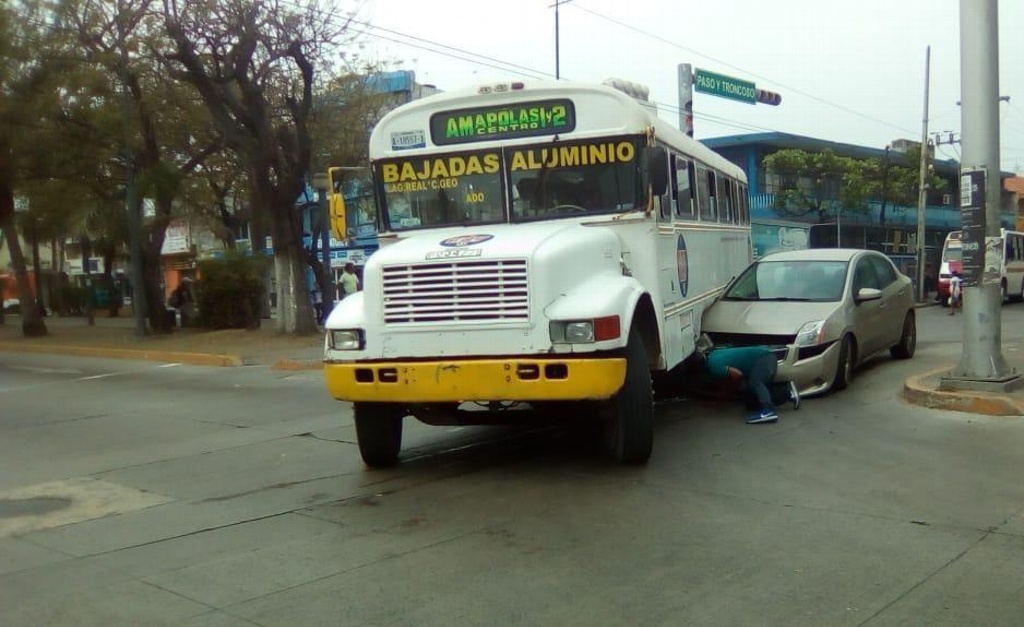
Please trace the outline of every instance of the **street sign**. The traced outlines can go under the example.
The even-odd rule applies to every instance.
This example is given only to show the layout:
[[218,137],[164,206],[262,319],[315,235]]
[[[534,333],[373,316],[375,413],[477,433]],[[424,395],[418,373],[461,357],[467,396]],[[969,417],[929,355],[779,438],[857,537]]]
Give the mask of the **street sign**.
[[754,83],[719,74],[697,69],[695,73],[694,87],[696,91],[751,104],[755,104],[757,100],[757,90]]

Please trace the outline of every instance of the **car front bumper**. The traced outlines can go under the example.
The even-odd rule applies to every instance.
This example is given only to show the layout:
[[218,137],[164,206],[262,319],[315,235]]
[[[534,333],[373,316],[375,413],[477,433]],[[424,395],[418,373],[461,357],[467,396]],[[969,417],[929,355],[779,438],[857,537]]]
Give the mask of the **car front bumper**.
[[785,354],[779,359],[776,380],[792,380],[803,395],[812,395],[824,393],[829,390],[834,379],[839,362],[839,356],[841,349],[841,342],[833,342],[819,354],[800,359],[800,346],[792,345],[785,347]]

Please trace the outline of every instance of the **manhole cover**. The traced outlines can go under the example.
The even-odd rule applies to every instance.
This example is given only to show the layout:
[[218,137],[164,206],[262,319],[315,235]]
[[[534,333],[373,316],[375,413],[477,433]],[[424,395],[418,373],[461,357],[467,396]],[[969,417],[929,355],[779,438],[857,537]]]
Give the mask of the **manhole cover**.
[[38,516],[48,514],[69,507],[72,503],[71,499],[59,497],[34,497],[36,498],[13,499],[0,499],[0,519],[12,518],[28,516]]

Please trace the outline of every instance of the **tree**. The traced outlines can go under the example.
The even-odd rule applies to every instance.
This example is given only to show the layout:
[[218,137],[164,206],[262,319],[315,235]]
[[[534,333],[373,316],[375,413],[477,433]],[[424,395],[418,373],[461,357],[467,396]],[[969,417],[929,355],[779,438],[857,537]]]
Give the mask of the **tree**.
[[[888,208],[917,207],[920,173],[919,167],[921,151],[920,145],[909,147],[906,153],[893,153],[887,148],[885,156],[881,159],[872,160],[871,171],[873,180],[872,187],[872,196],[880,200],[879,225],[885,225]],[[929,168],[926,179],[928,189],[941,192],[947,188],[948,184],[946,180],[936,176],[933,170]]]
[[163,72],[162,60],[170,45],[163,35],[162,24],[154,0],[122,0],[116,4],[89,0],[65,0],[63,18],[78,33],[77,42],[83,63],[100,69],[108,80],[100,87],[107,101],[122,103],[122,126],[118,143],[124,149],[111,167],[122,172],[122,190],[129,212],[141,213],[142,198],[152,198],[156,213],[141,232],[143,285],[134,288],[143,290],[150,328],[158,332],[169,332],[171,327],[163,306],[161,252],[167,227],[174,216],[174,206],[184,181],[206,159],[220,149],[219,138],[212,132],[206,110],[191,91]]
[[40,83],[44,82],[50,67],[43,52],[48,24],[40,8],[30,1],[16,5],[5,3],[0,6],[0,103],[0,205],[0,228],[9,249],[20,301],[22,305],[22,333],[27,336],[47,335],[47,329],[40,311],[35,307],[25,259],[15,221],[15,193],[23,175],[23,151],[30,148],[35,127],[35,108],[41,96]]
[[872,179],[869,166],[865,161],[839,156],[827,149],[817,152],[811,152],[795,149],[784,149],[763,158],[766,170],[778,179],[775,188],[775,210],[783,216],[797,216],[814,215],[818,222],[824,222],[840,211],[865,211],[872,188]]
[[347,22],[334,23],[335,11],[320,7],[316,0],[285,5],[271,0],[208,0],[204,1],[164,0],[164,24],[175,49],[165,57],[173,75],[195,86],[227,146],[236,153],[248,175],[254,253],[258,253],[265,232],[262,220],[267,219],[274,246],[278,291],[279,329],[290,333],[312,333],[317,331],[305,284],[306,259],[302,244],[302,230],[295,204],[310,174],[312,143],[310,128],[316,63],[323,63],[347,29]]

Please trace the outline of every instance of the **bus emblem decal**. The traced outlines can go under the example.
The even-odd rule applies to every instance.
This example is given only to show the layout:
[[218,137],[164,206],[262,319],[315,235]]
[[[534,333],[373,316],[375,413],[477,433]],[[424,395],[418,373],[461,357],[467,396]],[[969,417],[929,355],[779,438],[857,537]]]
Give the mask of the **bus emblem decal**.
[[493,235],[485,234],[475,234],[471,235],[466,235],[451,237],[438,242],[442,246],[452,248],[470,246],[482,243],[493,238]]

